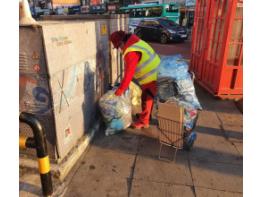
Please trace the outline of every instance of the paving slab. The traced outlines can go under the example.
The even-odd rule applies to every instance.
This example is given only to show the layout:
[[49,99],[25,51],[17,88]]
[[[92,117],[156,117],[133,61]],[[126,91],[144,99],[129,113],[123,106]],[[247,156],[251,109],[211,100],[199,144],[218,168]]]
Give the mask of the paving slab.
[[241,165],[225,164],[212,162],[202,161],[191,160],[191,170],[194,182],[194,186],[199,187],[197,186],[202,187],[232,192],[242,192],[243,184],[243,166]]
[[197,129],[197,138],[194,145],[193,149],[189,152],[190,159],[201,160],[203,160],[213,162],[225,163],[236,164],[240,164],[240,166],[243,162],[243,159],[235,146],[225,139],[224,137],[217,135],[213,134],[216,132],[222,132],[217,130],[208,128],[205,129],[205,132],[201,133],[197,126],[196,131]]
[[143,181],[134,179],[133,181],[131,193],[130,197],[194,197],[194,194],[192,189],[188,186],[171,184],[157,182]]
[[92,149],[86,153],[86,155],[82,162],[82,166],[78,169],[78,174],[88,176],[93,178],[96,179],[106,176],[111,176],[111,177],[115,176],[119,177],[126,178],[130,176],[130,171],[134,161],[135,157],[135,155],[104,149],[95,146],[90,148]]
[[240,113],[231,113],[217,112],[217,114],[219,118],[222,123],[222,125],[227,125],[238,126],[242,126],[243,124],[243,115]]
[[196,197],[242,197],[243,195],[242,193],[238,193],[223,191],[216,190],[210,189],[205,188],[195,187]]
[[64,197],[127,197],[128,195],[128,189],[127,180],[124,178],[122,178],[114,176],[113,177],[105,175],[102,177],[95,179],[93,179],[93,177],[86,176],[84,173],[82,176],[80,174],[77,176],[81,176],[78,179],[74,179],[70,185],[70,187]]
[[163,182],[164,183],[179,184],[192,185],[192,181],[191,176],[188,165],[188,161],[184,160],[176,160],[176,162],[168,162],[156,159],[149,158],[142,156],[138,155],[135,168],[134,177],[136,179],[147,181]]
[[84,158],[80,167],[70,183],[68,191],[66,196],[70,197],[75,196],[104,196],[127,196],[128,189],[128,183],[127,179],[130,175],[133,164],[134,163],[135,155],[126,153],[119,151],[108,149],[104,149],[100,147],[93,145],[87,153]]
[[197,124],[197,126],[208,128],[212,128],[219,129],[221,124],[220,120],[218,118],[216,113],[211,111],[203,110],[204,111],[200,111],[199,114]]
[[78,197],[95,196],[93,197],[102,196],[128,196],[128,179],[131,175],[132,168],[137,150],[138,138],[137,136],[124,133],[106,137],[103,133],[100,133],[94,140],[89,151],[85,155],[78,170],[72,180],[68,188],[68,190],[65,196],[70,197],[74,196]]
[[118,151],[116,152],[121,152],[129,154],[136,154],[139,141],[140,137],[136,135],[129,133],[128,133],[124,131],[118,134],[113,135],[109,136],[105,136],[104,132],[101,131],[100,134],[99,132],[92,143],[92,146],[100,147],[104,149],[113,150]]
[[224,135],[226,136],[229,141],[234,142],[243,142],[243,126],[241,125],[228,125],[223,123],[222,127],[224,131]]

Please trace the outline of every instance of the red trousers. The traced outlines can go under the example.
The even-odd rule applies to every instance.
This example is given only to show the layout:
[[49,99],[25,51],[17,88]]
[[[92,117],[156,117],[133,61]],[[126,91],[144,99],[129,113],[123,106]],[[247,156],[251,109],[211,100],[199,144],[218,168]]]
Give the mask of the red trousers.
[[141,86],[142,92],[141,101],[142,99],[141,108],[142,106],[142,111],[139,117],[139,121],[143,123],[144,124],[149,124],[150,119],[153,106],[154,102],[154,97],[156,96],[157,92],[157,85],[156,81],[154,81],[147,84],[145,84]]

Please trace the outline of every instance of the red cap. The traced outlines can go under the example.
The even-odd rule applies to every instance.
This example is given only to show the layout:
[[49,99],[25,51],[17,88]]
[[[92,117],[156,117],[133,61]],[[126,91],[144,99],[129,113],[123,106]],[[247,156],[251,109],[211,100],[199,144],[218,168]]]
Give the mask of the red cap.
[[110,36],[110,40],[114,46],[114,48],[119,48],[119,47],[121,43],[121,42],[125,36],[126,34],[124,31],[120,30],[121,31],[116,31],[111,34]]

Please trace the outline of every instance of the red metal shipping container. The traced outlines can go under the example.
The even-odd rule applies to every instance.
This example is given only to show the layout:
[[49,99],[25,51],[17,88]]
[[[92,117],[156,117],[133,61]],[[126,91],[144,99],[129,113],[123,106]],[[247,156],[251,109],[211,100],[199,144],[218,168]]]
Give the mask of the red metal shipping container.
[[196,0],[195,16],[193,29],[192,40],[191,63],[190,69],[195,73],[197,82],[214,95],[223,98],[229,98],[238,99],[243,97],[243,0]]

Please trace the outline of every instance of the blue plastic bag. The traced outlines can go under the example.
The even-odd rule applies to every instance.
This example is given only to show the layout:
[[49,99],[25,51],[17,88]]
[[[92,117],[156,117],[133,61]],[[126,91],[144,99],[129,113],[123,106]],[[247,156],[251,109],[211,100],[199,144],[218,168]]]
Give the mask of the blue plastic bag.
[[161,56],[161,62],[159,66],[159,68],[158,77],[163,78],[163,77],[170,78],[177,80],[189,79],[189,77],[192,78],[189,76],[188,69],[188,65],[183,59],[181,55],[176,55],[172,56]]
[[202,109],[195,92],[194,84],[190,73],[189,72],[189,67],[186,61],[183,60],[181,55],[167,56],[161,56],[161,62],[158,69],[158,96],[160,99],[165,101],[170,99],[175,100],[179,103],[178,104],[186,108],[195,109]]

